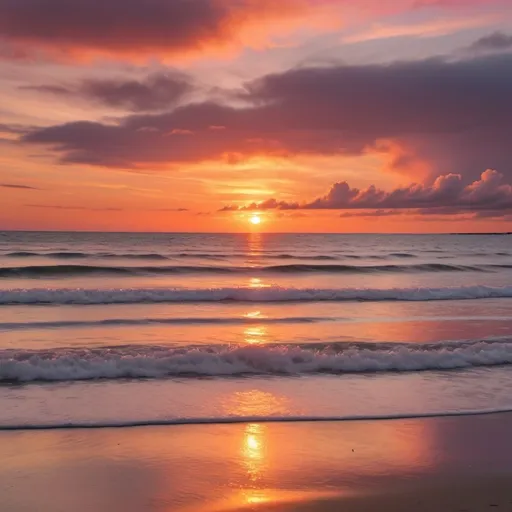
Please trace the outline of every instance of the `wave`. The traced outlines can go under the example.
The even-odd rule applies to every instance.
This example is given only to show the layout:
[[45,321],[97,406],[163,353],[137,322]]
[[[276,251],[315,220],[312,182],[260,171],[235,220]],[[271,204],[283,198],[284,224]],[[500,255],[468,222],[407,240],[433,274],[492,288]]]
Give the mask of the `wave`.
[[[157,260],[190,259],[225,260],[254,258],[256,256],[264,259],[318,261],[361,260],[386,260],[395,258],[402,259],[410,259],[419,258],[418,254],[406,252],[394,252],[380,255],[372,254],[350,254],[346,253],[332,254],[312,254],[274,253],[270,251],[264,251],[256,255],[244,252],[238,253],[216,253],[192,252],[170,253],[163,254],[159,253],[125,253],[103,252],[73,252],[69,251],[47,252],[16,251],[2,254],[1,257],[20,258],[40,258],[44,257],[55,259],[122,259],[145,260]],[[470,252],[437,257],[449,259],[462,256],[466,257],[511,256],[508,252]],[[445,251],[435,251],[420,251],[424,253],[441,253]]]
[[284,254],[270,255],[269,254],[269,258],[274,259],[281,259],[304,260],[308,260],[327,261],[331,261],[341,259],[337,256],[325,255],[298,255],[283,253]]
[[389,255],[394,257],[401,258],[413,258],[417,257],[416,255],[409,253],[392,253]]
[[218,346],[171,348],[163,346],[134,346],[95,348],[73,348],[46,350],[18,350],[8,349],[0,351],[0,382],[9,383],[39,381],[72,381],[102,379],[154,379],[174,377],[217,377],[263,375],[290,376],[318,374],[340,374],[464,369],[474,367],[505,365],[512,363],[512,343],[504,341],[487,341],[429,344],[351,344],[339,343],[317,348],[290,345],[244,346]]
[[[3,254],[2,257],[21,258],[39,258],[43,257],[55,259],[119,259],[152,260],[193,259],[221,260],[242,259],[253,258],[254,254],[244,252],[238,253],[219,253],[215,254],[202,252],[160,253],[124,253],[102,252],[73,252],[69,251],[47,252],[16,251]],[[276,253],[269,251],[264,251],[256,256],[266,259],[317,261],[362,260],[386,260],[390,258],[411,259],[417,258],[418,254],[403,252],[395,252],[380,255],[370,254],[310,254]],[[461,256],[507,256],[511,254],[504,252],[494,253],[468,253]],[[442,251],[422,251],[428,253],[444,252]],[[452,255],[445,258],[451,258],[458,255]]]
[[385,421],[419,419],[476,416],[485,416],[512,412],[512,407],[499,408],[439,411],[419,413],[385,414],[366,415],[322,416],[305,415],[297,416],[264,416],[260,415],[248,416],[202,417],[183,417],[164,419],[140,419],[112,421],[91,421],[39,423],[0,424],[0,431],[35,430],[91,429],[110,428],[127,428],[151,426],[198,425],[265,423],[347,422],[362,421]]
[[0,290],[0,305],[79,304],[83,305],[102,304],[180,303],[221,302],[253,302],[257,303],[278,302],[356,301],[429,301],[452,300],[471,300],[495,298],[512,298],[512,286],[499,287],[479,286],[469,286],[465,287],[433,288],[409,288],[373,289],[369,288],[337,289],[321,289],[315,288],[303,289],[280,287],[269,287],[257,288],[235,287],[196,289],[142,288],[93,289],[71,288],[49,289],[45,288]]
[[19,251],[5,254],[3,255],[7,257],[26,258],[31,258],[44,257],[58,259],[85,259],[89,258],[128,259],[162,260],[169,260],[167,256],[157,253],[145,253],[141,254],[123,253],[95,253],[73,252],[35,252]]
[[406,265],[349,265],[325,264],[321,265],[313,264],[297,264],[254,266],[211,266],[203,265],[199,266],[183,265],[161,266],[117,266],[95,265],[40,265],[5,267],[0,267],[0,278],[26,278],[87,276],[92,275],[115,276],[166,275],[192,273],[238,274],[285,273],[344,273],[349,274],[427,272],[485,272],[494,269],[501,269],[512,268],[512,265],[501,264],[476,266],[429,263],[428,264]]
[[214,317],[194,317],[184,318],[180,317],[170,318],[125,318],[94,320],[73,320],[51,321],[19,322],[4,322],[0,323],[0,331],[5,330],[55,329],[62,328],[96,327],[134,326],[157,325],[181,325],[185,324],[206,325],[210,324],[214,325],[267,324],[296,324],[340,321],[344,319],[337,317],[263,317],[257,316],[255,317],[228,317],[222,318]]

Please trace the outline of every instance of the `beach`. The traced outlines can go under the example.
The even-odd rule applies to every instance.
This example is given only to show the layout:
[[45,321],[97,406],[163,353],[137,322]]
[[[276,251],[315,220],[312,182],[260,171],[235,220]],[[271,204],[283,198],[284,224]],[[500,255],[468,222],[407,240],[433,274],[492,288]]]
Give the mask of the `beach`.
[[115,509],[129,512],[262,510],[267,511],[409,511],[465,511],[512,510],[512,448],[509,435],[512,424],[512,414],[493,414],[484,416],[376,421],[211,425],[2,432],[0,436],[0,490],[3,511],[37,511],[110,512]]
[[0,493],[1,512],[512,512],[512,115],[512,0],[0,0]]
[[7,233],[0,249],[0,493],[3,511],[131,511],[344,510],[484,511],[493,506],[512,511],[510,433],[512,373],[512,265],[512,246],[509,237],[441,235],[283,235],[255,233],[244,235],[57,233]]

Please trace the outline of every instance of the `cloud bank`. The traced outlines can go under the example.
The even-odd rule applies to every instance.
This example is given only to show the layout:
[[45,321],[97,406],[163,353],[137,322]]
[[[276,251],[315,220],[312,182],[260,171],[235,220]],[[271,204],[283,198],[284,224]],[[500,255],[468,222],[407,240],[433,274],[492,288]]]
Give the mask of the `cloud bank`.
[[506,4],[506,0],[357,0],[200,0],[0,0],[0,54],[5,58],[49,57],[72,58],[105,55],[127,58],[179,56],[189,52],[202,52],[216,48],[255,45],[260,47],[272,40],[271,34],[282,35],[288,28],[321,27],[323,32],[350,21],[360,22],[361,18],[379,20],[385,15],[418,11],[423,8],[441,11],[468,10],[483,5],[491,7]]
[[352,188],[346,181],[333,184],[326,195],[304,203],[281,201],[272,198],[262,202],[240,207],[234,206],[226,206],[220,211],[273,210],[378,210],[370,215],[377,216],[392,215],[394,210],[420,210],[420,213],[454,214],[470,212],[502,212],[512,210],[512,185],[504,182],[504,176],[497,171],[488,169],[474,182],[464,185],[462,176],[457,174],[440,175],[431,186],[415,183],[389,191],[385,191],[372,185],[366,189]]
[[[45,145],[57,154],[61,162],[119,168],[134,168],[221,159],[235,161],[254,155],[360,155],[372,150],[388,154],[391,170],[411,174],[415,162],[422,162],[429,170],[431,179],[448,172],[476,179],[484,168],[512,169],[509,134],[512,127],[512,55],[503,54],[453,61],[437,59],[381,65],[317,67],[297,69],[265,76],[248,84],[236,99],[245,103],[245,107],[236,107],[211,101],[180,106],[168,112],[125,116],[112,123],[78,121],[29,131],[22,138],[22,143]],[[145,98],[142,104],[153,103]]]
[[47,51],[56,55],[90,54],[141,55],[155,55],[178,54],[192,50],[203,50],[212,46],[220,46],[237,41],[244,27],[252,22],[293,17],[297,11],[301,13],[307,2],[300,0],[274,2],[268,0],[42,0],[0,0],[0,41],[11,47],[11,57]]

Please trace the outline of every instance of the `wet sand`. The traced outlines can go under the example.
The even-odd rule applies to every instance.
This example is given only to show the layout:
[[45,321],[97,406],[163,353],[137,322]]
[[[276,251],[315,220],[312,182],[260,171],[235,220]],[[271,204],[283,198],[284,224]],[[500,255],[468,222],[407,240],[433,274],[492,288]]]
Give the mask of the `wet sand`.
[[510,440],[512,413],[481,416],[400,420],[281,424],[208,425],[114,429],[0,432],[0,488],[1,510],[8,512],[53,512],[62,511],[85,512],[167,512],[251,510],[272,511],[422,512],[512,510],[512,444]]
[[512,493],[510,477],[476,480],[453,477],[442,483],[435,481],[425,481],[421,487],[413,487],[399,490],[393,489],[376,494],[370,494],[354,497],[337,497],[318,499],[308,499],[272,504],[263,504],[259,506],[238,508],[238,511],[253,510],[264,512],[410,512],[487,512],[495,510],[508,511],[512,510]]

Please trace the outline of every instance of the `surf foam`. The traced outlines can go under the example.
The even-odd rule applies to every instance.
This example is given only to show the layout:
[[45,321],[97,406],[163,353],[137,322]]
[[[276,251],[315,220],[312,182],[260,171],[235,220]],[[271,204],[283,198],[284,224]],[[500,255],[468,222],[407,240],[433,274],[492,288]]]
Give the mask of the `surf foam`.
[[53,304],[63,305],[68,304],[118,304],[196,302],[219,302],[223,301],[244,302],[305,302],[328,301],[428,301],[451,300],[470,300],[494,298],[512,298],[512,286],[499,287],[479,286],[468,286],[464,287],[430,288],[402,288],[380,289],[363,288],[343,289],[319,289],[315,288],[303,289],[280,287],[250,288],[242,287],[233,287],[198,289],[135,288],[95,289],[67,288],[9,289],[0,291],[0,305],[22,304],[26,305]]
[[19,350],[4,350],[0,352],[0,382],[63,381],[102,379],[187,377],[261,375],[277,375],[338,374],[372,372],[400,372],[461,369],[472,367],[512,364],[512,342],[502,341],[477,341],[473,342],[447,343],[422,345],[404,344],[385,344],[381,349],[373,345],[365,349],[365,344],[351,345],[340,343],[318,349],[300,347],[292,345],[170,348],[163,346],[135,346],[87,349],[58,349],[43,351]]

